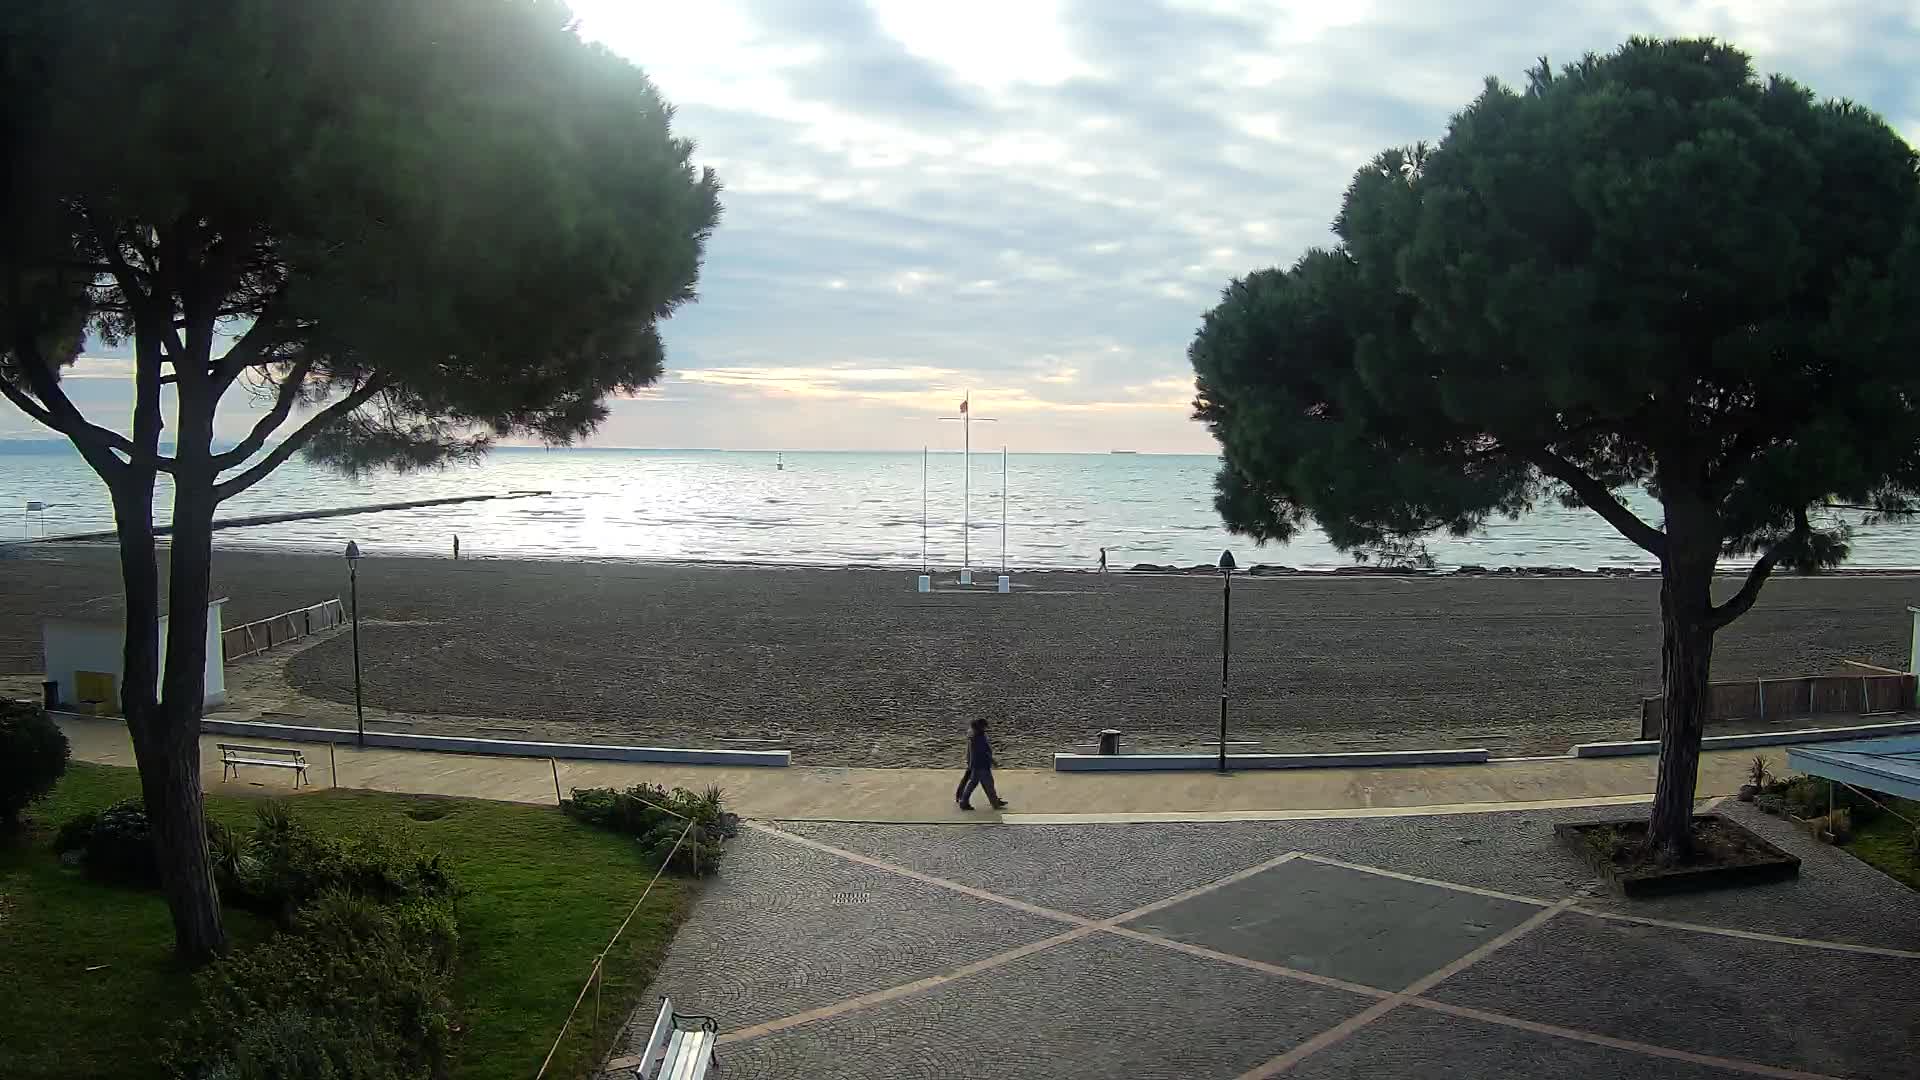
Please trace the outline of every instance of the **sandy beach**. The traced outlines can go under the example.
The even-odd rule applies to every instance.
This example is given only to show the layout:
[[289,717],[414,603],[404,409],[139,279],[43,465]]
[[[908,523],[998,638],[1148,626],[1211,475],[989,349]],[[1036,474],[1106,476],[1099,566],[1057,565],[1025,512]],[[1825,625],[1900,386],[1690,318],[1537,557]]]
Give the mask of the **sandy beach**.
[[[1219,579],[1064,573],[1019,575],[1014,595],[951,591],[916,595],[910,573],[868,570],[366,558],[360,568],[363,659],[369,716],[404,715],[418,731],[496,726],[553,738],[793,748],[796,764],[929,766],[956,760],[965,717],[987,715],[1004,764],[1036,766],[1114,726],[1133,749],[1203,746],[1215,736],[1218,712],[1221,600]],[[1578,741],[1634,736],[1639,696],[1658,690],[1657,582],[1649,578],[1393,576],[1235,578],[1230,738],[1288,751],[1482,745],[1504,755],[1559,753]],[[1844,576],[1775,579],[1755,610],[1718,638],[1716,678],[1826,673],[1848,659],[1904,667],[1909,628],[1906,604],[1920,602],[1920,577]],[[0,561],[0,674],[39,671],[38,617],[58,613],[118,613],[118,566],[107,548],[43,547]],[[324,555],[222,551],[215,556],[215,593],[229,595],[228,626],[346,593],[344,562]],[[295,699],[350,707],[351,649],[345,634],[230,665],[230,683],[284,686]]]

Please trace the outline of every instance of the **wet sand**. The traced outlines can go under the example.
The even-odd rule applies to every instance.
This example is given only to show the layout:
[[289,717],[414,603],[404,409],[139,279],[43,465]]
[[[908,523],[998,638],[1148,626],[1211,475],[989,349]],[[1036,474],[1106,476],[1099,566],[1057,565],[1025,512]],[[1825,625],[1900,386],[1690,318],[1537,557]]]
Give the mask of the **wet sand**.
[[[935,765],[958,760],[966,719],[987,715],[1004,764],[1039,766],[1111,725],[1132,749],[1206,746],[1218,733],[1221,595],[1219,578],[1021,574],[1008,597],[986,591],[915,594],[909,571],[366,558],[360,565],[363,662],[368,706],[416,714],[496,718],[542,737],[700,745],[759,739],[796,750],[796,762],[829,765]],[[1636,735],[1639,696],[1658,691],[1657,581],[1645,578],[1485,576],[1397,577],[1295,576],[1234,580],[1230,737],[1271,749],[1334,751],[1386,747],[1486,746],[1503,755],[1560,753],[1576,742]],[[1773,580],[1754,610],[1718,637],[1716,678],[1828,673],[1848,659],[1905,667],[1909,603],[1920,604],[1920,576],[1841,576]],[[117,615],[118,569],[108,548],[43,548],[0,560],[0,674],[39,671],[38,616],[86,611]],[[216,594],[228,594],[227,625],[346,594],[345,564],[335,556],[224,551],[215,555]],[[263,657],[299,693],[350,706],[353,686],[349,639],[341,634],[294,654]]]

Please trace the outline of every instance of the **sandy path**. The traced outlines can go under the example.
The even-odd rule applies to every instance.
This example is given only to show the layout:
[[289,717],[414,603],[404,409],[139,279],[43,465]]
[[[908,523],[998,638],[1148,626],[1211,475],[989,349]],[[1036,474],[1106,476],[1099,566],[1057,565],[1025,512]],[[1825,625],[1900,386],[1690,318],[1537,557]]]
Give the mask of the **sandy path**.
[[[1018,593],[913,593],[911,576],[895,572],[368,558],[360,567],[367,701],[407,713],[507,718],[545,736],[712,743],[721,738],[765,738],[794,748],[809,764],[928,765],[952,760],[965,716],[988,715],[1006,764],[1037,765],[1111,724],[1135,747],[1199,746],[1214,736],[1218,704],[1220,590],[1217,579],[1022,574]],[[1291,749],[1480,745],[1504,754],[1559,753],[1577,741],[1633,736],[1638,696],[1658,688],[1657,583],[1646,578],[1298,578],[1240,579],[1234,589],[1233,737]],[[1717,677],[1825,673],[1847,658],[1904,666],[1910,603],[1920,603],[1920,577],[1842,576],[1773,581],[1755,610],[1719,638]],[[118,572],[106,550],[50,549],[0,562],[0,671],[38,670],[37,617],[115,594]],[[232,596],[229,624],[344,593],[341,560],[311,555],[222,552],[216,559],[217,589]],[[291,688],[314,698],[351,703],[351,655],[344,635],[277,662]]]

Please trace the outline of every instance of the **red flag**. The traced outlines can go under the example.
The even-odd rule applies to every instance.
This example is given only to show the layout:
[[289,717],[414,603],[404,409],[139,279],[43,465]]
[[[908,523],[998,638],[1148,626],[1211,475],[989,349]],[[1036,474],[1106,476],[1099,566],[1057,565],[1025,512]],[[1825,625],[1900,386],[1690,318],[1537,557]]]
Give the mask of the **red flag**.
[[960,404],[959,411],[964,414],[968,412],[968,401],[965,398]]

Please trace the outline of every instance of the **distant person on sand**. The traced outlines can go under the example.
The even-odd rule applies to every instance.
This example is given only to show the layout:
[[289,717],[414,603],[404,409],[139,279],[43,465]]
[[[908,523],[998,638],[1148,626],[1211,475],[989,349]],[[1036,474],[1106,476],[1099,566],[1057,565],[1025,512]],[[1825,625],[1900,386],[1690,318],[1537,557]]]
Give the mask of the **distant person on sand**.
[[460,557],[460,540],[456,533],[452,538],[453,559],[457,561]]
[[1103,574],[1107,573],[1108,567],[1108,561],[1107,550],[1104,546],[1099,549],[1099,573]]
[[993,808],[1000,810],[1009,804],[998,797],[992,776],[993,752],[986,735],[987,720],[983,717],[972,720],[967,769],[956,791],[956,802],[961,810],[971,810],[970,797],[976,787],[984,789]]

